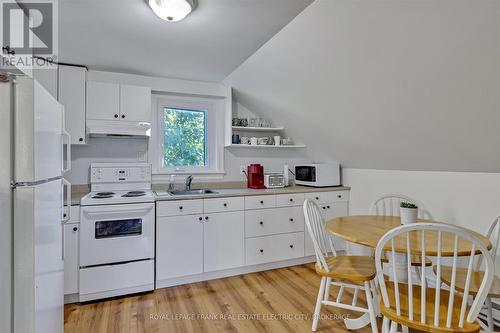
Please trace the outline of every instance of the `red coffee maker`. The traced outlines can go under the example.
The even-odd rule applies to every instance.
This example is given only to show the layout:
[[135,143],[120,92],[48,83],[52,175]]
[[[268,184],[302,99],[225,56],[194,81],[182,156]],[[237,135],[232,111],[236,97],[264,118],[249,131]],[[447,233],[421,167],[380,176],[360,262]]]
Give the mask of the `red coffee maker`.
[[265,189],[264,182],[264,167],[259,164],[252,164],[247,167],[247,178],[248,188],[257,189]]

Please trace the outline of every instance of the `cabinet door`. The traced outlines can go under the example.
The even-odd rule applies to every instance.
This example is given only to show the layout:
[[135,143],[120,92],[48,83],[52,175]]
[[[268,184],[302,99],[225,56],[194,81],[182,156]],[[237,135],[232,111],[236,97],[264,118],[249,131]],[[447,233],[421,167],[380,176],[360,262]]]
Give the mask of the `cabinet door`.
[[58,65],[53,64],[44,68],[33,69],[33,78],[37,80],[55,99],[58,99],[58,88],[57,90],[58,82]]
[[204,271],[206,272],[227,269],[242,266],[244,265],[244,215],[243,211],[237,211],[228,213],[217,213],[206,215],[204,225]]
[[96,120],[118,120],[119,118],[120,87],[118,84],[89,81],[87,83],[87,111],[86,118]]
[[195,274],[199,274],[203,272],[203,219],[201,215],[187,215],[183,216],[177,216],[157,218],[156,239],[156,279],[160,280],[191,275]]
[[[319,205],[325,222],[339,216],[348,216],[348,202],[338,202],[336,203],[332,203]],[[305,255],[307,256],[314,255],[314,248],[309,233],[306,227],[305,244]],[[338,237],[332,236],[334,246],[337,251],[342,250],[346,250],[346,242]]]
[[120,119],[124,121],[146,122],[150,122],[151,106],[151,89],[147,87],[126,85],[120,85]]
[[64,294],[74,294],[79,292],[78,284],[79,262],[78,258],[79,240],[79,224],[65,224],[64,227]]
[[81,67],[66,66],[60,65],[59,68],[59,95],[59,102],[65,106],[65,122],[66,130],[71,134],[71,144],[85,144],[86,132],[86,118],[85,114],[86,90],[86,69]]

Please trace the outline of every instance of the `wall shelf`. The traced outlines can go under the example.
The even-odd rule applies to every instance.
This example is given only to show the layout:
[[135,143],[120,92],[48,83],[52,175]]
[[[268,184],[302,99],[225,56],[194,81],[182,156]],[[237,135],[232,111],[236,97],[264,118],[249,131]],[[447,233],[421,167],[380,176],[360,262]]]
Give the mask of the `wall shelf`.
[[300,148],[304,148],[307,146],[305,145],[300,144],[294,145],[282,145],[278,146],[272,145],[258,145],[238,144],[232,144],[225,147],[232,148],[240,148],[261,149],[285,149]]
[[284,129],[284,127],[252,127],[232,126],[232,130],[235,131],[239,131],[258,132],[272,132],[283,131]]

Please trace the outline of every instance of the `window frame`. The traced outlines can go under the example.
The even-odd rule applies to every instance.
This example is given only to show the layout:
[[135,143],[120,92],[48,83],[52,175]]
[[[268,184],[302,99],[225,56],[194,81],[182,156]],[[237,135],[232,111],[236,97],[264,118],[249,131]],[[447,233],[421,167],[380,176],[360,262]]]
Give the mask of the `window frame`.
[[[152,135],[153,146],[151,158],[153,166],[153,174],[162,175],[188,175],[192,174],[203,175],[221,175],[225,174],[224,167],[224,148],[223,144],[224,136],[224,117],[222,103],[215,99],[190,96],[182,97],[178,96],[158,95],[153,103],[153,114],[155,118],[155,122]],[[181,109],[206,112],[206,130],[205,134],[206,146],[207,165],[203,167],[192,166],[178,167],[165,167],[163,163],[164,162],[163,149],[164,144],[163,140],[164,126],[163,116],[164,116],[164,108]]]

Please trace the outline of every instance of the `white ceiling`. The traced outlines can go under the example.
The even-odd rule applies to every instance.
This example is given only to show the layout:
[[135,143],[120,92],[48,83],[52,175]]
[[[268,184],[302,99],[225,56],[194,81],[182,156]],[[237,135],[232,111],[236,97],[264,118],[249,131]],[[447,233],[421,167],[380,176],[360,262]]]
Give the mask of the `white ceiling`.
[[314,0],[198,0],[198,8],[184,20],[176,23],[165,22],[156,17],[145,0],[64,0],[59,2],[60,23],[59,28],[60,41],[59,52],[59,61],[86,65],[91,69],[146,75],[212,81],[221,81]]

